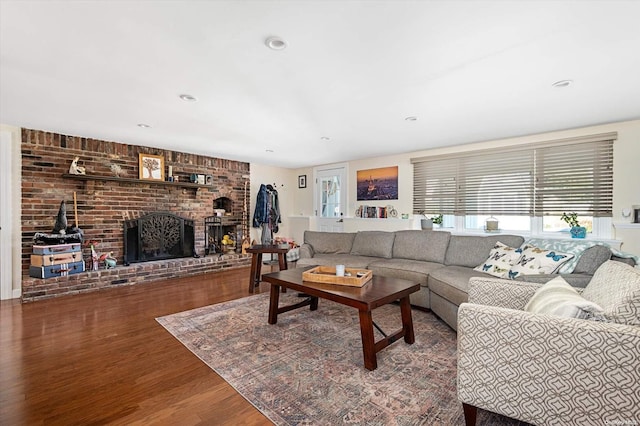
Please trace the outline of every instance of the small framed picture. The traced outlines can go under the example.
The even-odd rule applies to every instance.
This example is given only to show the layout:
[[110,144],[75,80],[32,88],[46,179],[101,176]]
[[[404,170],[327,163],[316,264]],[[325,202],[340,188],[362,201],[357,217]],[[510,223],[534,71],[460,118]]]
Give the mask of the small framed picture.
[[307,175],[299,175],[298,178],[298,187],[301,188],[306,188],[307,184]]
[[164,157],[155,155],[140,153],[139,156],[139,179],[144,180],[157,180],[164,181],[165,175]]
[[197,177],[197,183],[201,185],[204,185],[205,183],[205,175],[203,174],[198,174]]

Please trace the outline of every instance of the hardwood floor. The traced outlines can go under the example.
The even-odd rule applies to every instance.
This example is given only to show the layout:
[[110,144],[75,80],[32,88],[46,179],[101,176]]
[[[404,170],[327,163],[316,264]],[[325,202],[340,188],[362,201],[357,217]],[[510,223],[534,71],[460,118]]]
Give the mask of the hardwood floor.
[[[13,301],[0,302],[0,425],[71,424],[170,424],[263,425],[272,423],[155,321],[156,317],[248,296],[249,267],[235,270],[101,291],[26,304]],[[268,283],[261,283],[259,292],[268,292]],[[269,272],[270,266],[263,266],[263,273]]]

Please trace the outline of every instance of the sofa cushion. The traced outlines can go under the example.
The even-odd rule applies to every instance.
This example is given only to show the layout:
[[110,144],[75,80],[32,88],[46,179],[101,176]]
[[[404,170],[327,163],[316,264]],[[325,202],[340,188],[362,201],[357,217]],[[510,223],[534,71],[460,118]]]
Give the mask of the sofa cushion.
[[508,278],[514,279],[520,275],[551,274],[559,270],[563,264],[572,258],[572,254],[543,249],[526,244],[519,248],[522,252],[520,259],[513,265],[508,273]]
[[427,285],[427,276],[436,269],[444,268],[441,263],[417,261],[408,259],[378,259],[373,260],[367,267],[372,271],[374,275],[404,279],[420,283],[423,287]]
[[508,246],[499,242],[497,242],[491,251],[489,257],[484,262],[477,266],[474,270],[480,272],[484,272],[490,275],[502,278],[506,277],[513,264],[520,258],[521,252],[516,248]]
[[640,325],[640,270],[620,262],[609,260],[602,265],[595,273],[592,279],[582,293],[583,297],[603,307],[605,317],[610,320],[619,323],[635,325]]
[[479,272],[467,267],[455,266],[448,266],[434,270],[428,275],[428,285],[430,292],[435,293],[447,300],[456,305],[460,305],[468,300],[469,279],[472,277],[490,277],[486,273]]
[[[585,250],[585,251],[581,254],[576,262],[574,269],[570,272],[578,274],[588,274],[593,275],[598,268],[605,262],[611,259],[612,253],[609,247],[601,245],[595,245]],[[562,267],[560,271],[561,273],[566,268]]]
[[534,294],[525,306],[524,310],[532,313],[553,315],[570,318],[591,319],[601,319],[604,309],[598,305],[584,298],[570,285],[560,276],[548,282],[539,288]]
[[351,252],[353,241],[356,234],[352,233],[324,232],[308,231],[308,230],[304,232],[304,243],[312,246],[314,255],[317,254],[338,253],[347,254]]
[[449,232],[439,231],[417,230],[404,230],[395,232],[395,238],[393,248],[393,258],[410,259],[429,262],[444,263],[444,259],[451,235]]
[[361,231],[356,233],[350,253],[353,255],[368,256],[386,258],[391,258],[396,233],[383,231]]
[[474,236],[452,235],[450,239],[445,258],[445,265],[465,266],[473,268],[479,265],[487,259],[491,250],[499,240],[503,244],[513,247],[520,247],[525,240],[522,236],[503,234],[498,235],[484,236]]

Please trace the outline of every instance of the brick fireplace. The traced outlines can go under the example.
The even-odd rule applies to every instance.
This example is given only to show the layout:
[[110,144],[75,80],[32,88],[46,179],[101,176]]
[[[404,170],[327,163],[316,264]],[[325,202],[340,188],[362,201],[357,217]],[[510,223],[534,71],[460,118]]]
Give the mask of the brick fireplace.
[[[250,258],[246,255],[228,251],[215,256],[206,256],[205,218],[217,215],[213,209],[225,208],[224,218],[242,218],[245,177],[250,172],[248,163],[179,152],[57,134],[35,130],[22,129],[22,244],[23,300],[28,301],[125,284],[133,284],[178,276],[192,275],[214,270],[249,266]],[[119,265],[114,269],[87,272],[72,276],[42,280],[27,277],[34,234],[38,232],[51,232],[59,206],[64,199],[67,207],[67,218],[70,225],[75,223],[76,213],[79,227],[84,231],[85,241],[94,241],[98,253],[113,252]],[[169,256],[148,262],[124,264],[125,224],[154,212],[164,212],[186,220],[193,229],[193,240],[186,243],[193,245],[194,256],[175,258]],[[178,183],[160,182],[146,182],[138,179],[139,153],[163,156],[166,168],[171,165],[173,174],[178,177]],[[75,156],[80,156],[79,164],[87,169],[87,177],[66,175]],[[209,175],[210,185],[188,184],[191,174]],[[89,249],[85,247],[82,252],[86,261],[89,256]],[[119,168],[119,177],[113,172]]]

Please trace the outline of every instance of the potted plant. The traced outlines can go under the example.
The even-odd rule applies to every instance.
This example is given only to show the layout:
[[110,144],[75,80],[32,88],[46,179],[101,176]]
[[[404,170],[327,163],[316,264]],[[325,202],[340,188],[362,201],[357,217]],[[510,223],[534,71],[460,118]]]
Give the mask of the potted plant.
[[572,238],[586,238],[586,228],[580,225],[578,219],[578,214],[575,212],[571,212],[569,213],[563,212],[561,219],[567,223],[571,227],[570,232]]
[[443,215],[441,214],[439,214],[430,218],[434,225],[435,224],[441,226],[442,226],[443,220]]
[[428,217],[427,216],[425,211],[420,211],[420,214],[425,217],[421,219],[421,229],[425,230],[429,230],[433,229],[433,224],[432,220]]

